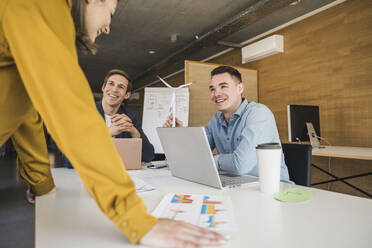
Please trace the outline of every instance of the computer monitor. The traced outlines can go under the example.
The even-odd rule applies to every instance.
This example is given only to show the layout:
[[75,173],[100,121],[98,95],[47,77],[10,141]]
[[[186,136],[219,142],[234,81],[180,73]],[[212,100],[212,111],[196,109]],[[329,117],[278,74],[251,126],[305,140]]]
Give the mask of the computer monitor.
[[[319,108],[319,106],[303,105],[287,105],[288,127],[288,134],[289,142],[309,141],[308,129],[306,123],[311,123],[315,130],[317,136],[320,136]],[[317,140],[319,138],[312,136]]]

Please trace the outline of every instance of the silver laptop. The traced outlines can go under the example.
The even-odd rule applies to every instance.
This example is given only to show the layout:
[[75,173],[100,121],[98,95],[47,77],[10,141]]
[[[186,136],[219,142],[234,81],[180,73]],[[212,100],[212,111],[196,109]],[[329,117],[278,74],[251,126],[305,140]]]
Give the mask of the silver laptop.
[[158,127],[157,130],[161,144],[165,153],[168,164],[171,171],[174,176],[191,181],[221,189],[224,188],[240,186],[244,184],[258,183],[258,178],[253,176],[245,175],[240,176],[223,173],[223,175],[219,175],[208,141],[204,128],[205,127],[190,127],[168,128]]

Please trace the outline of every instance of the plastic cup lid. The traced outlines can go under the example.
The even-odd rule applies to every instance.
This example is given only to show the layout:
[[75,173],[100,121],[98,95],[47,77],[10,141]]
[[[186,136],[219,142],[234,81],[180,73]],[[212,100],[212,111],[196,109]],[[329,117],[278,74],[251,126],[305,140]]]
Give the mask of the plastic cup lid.
[[258,149],[281,149],[281,145],[278,143],[262,143],[264,144],[260,144],[255,148]]

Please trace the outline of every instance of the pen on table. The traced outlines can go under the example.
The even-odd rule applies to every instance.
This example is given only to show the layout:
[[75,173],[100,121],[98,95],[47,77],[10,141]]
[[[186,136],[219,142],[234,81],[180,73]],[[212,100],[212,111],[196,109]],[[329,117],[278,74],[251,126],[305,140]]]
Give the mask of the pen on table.
[[158,166],[154,165],[148,165],[147,168],[154,169],[159,169],[167,167],[167,165],[162,165]]

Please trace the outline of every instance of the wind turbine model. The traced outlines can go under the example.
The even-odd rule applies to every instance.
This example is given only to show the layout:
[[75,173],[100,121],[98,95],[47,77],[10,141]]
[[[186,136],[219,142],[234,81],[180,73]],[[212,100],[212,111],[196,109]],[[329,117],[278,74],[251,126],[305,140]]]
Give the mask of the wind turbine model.
[[172,89],[172,104],[171,102],[172,114],[173,117],[172,122],[172,127],[175,127],[176,125],[176,90],[182,88],[183,88],[192,84],[192,82],[178,86],[179,87],[173,87],[170,85],[164,80],[159,76],[157,76],[160,81],[165,84],[168,88]]

